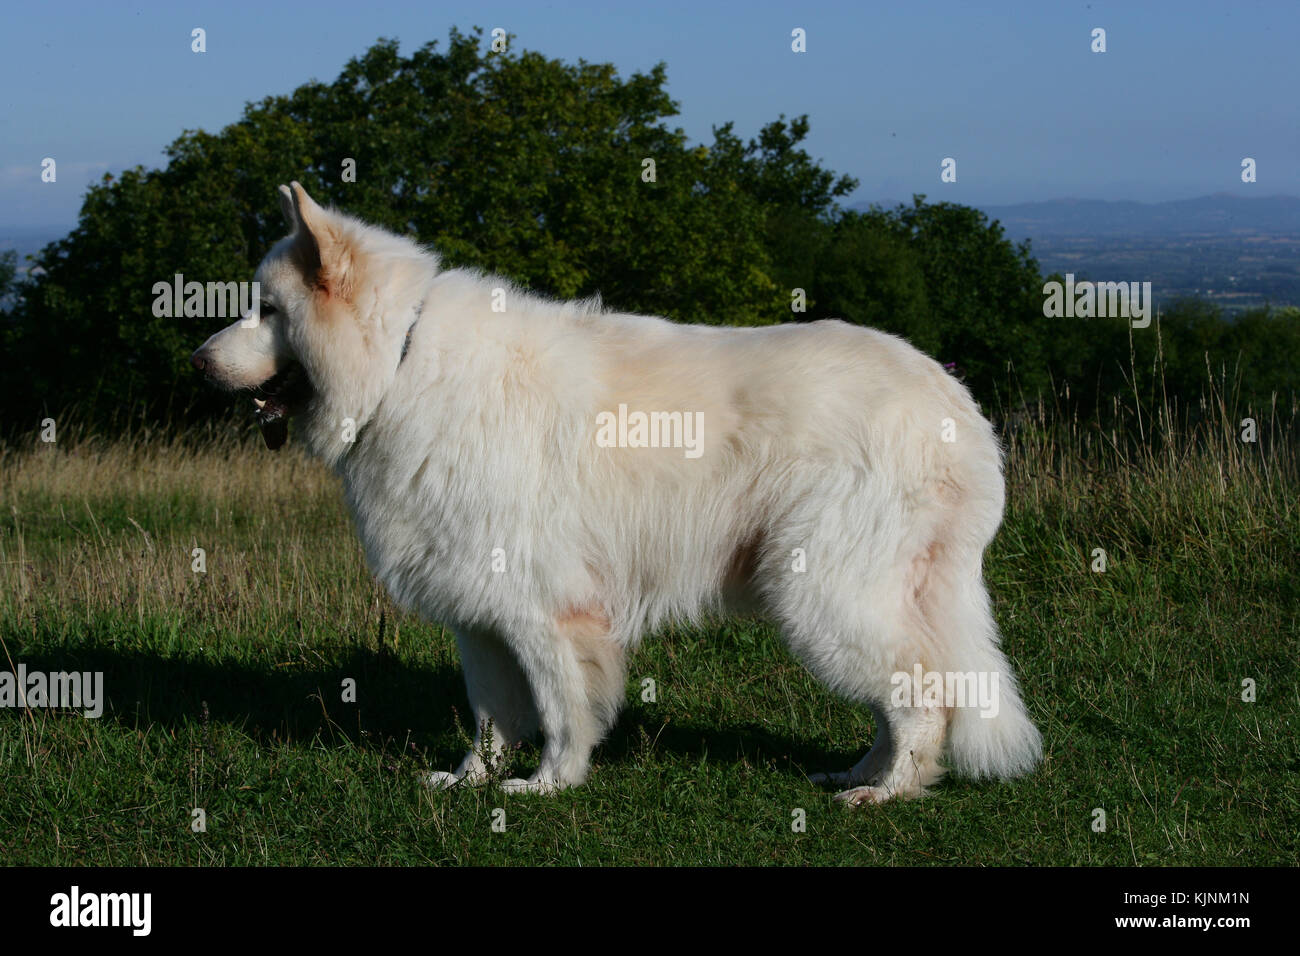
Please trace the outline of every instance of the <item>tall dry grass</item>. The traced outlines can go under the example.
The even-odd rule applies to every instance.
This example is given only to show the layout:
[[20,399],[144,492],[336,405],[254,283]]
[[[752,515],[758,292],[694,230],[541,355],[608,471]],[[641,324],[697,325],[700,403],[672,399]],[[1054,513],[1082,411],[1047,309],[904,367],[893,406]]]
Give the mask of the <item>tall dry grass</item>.
[[[1042,397],[1002,415],[1007,449],[1008,527],[1014,529],[1018,519],[1039,519],[1062,529],[1061,540],[1086,541],[1131,552],[1173,551],[1233,570],[1232,562],[1277,559],[1286,548],[1300,549],[1300,528],[1296,504],[1300,481],[1296,444],[1300,433],[1300,396],[1274,396],[1266,408],[1254,408],[1241,399],[1240,375],[1221,368],[1218,374],[1208,367],[1202,393],[1193,397],[1167,394],[1158,368],[1146,395],[1135,386],[1086,418]],[[1061,394],[1068,403],[1068,387]]]
[[[150,432],[111,440],[90,436],[0,451],[0,627],[14,633],[40,615],[90,623],[101,611],[130,616],[139,624],[163,616],[187,631],[231,629],[247,633],[265,627],[268,616],[320,628],[371,618],[381,598],[366,572],[359,547],[343,509],[337,481],[325,468],[290,448],[274,454],[250,440],[220,437],[205,441]],[[195,549],[203,549],[204,570],[197,573]]]

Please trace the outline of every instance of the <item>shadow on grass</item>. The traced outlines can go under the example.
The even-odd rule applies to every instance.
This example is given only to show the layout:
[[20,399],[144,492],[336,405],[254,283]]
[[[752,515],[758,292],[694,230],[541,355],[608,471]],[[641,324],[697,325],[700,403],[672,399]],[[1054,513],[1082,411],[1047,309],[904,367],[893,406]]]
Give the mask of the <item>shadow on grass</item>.
[[[262,746],[345,738],[361,748],[401,748],[407,739],[424,749],[431,768],[449,768],[459,762],[465,747],[456,722],[469,734],[474,727],[459,666],[421,666],[366,646],[336,650],[329,661],[309,664],[300,662],[274,669],[232,660],[217,661],[90,645],[67,649],[55,655],[33,648],[20,656],[28,671],[103,672],[104,719],[129,727],[189,728],[202,721],[205,704],[209,721],[233,727]],[[797,772],[840,768],[846,757],[753,723],[713,725],[669,722],[634,706],[627,709],[595,755],[599,763],[618,765],[631,762],[651,740],[655,751],[731,763],[771,764]],[[356,704],[342,701],[344,679],[356,681]],[[20,718],[21,710],[0,711],[0,720]]]
[[[746,762],[755,766],[769,764],[799,775],[825,770],[842,770],[858,760],[861,754],[851,755],[837,749],[829,750],[805,739],[774,732],[769,728],[753,722],[730,722],[719,724],[695,722],[665,722],[660,716],[630,708],[625,710],[616,726],[597,753],[600,762],[616,765],[628,763],[652,745],[653,751],[732,764]],[[870,737],[864,737],[862,753],[870,744]]]
[[[33,648],[20,656],[27,670],[103,672],[104,719],[128,726],[177,728],[202,721],[205,704],[209,721],[234,727],[261,745],[343,737],[363,747],[408,737],[419,745],[435,747],[430,758],[448,759],[460,749],[454,738],[456,713],[470,725],[460,669],[450,666],[429,667],[414,665],[389,653],[362,646],[334,651],[328,660],[316,663],[294,662],[275,668],[227,659],[184,658],[94,645],[63,649],[56,655]],[[356,703],[343,702],[343,680],[354,679]]]

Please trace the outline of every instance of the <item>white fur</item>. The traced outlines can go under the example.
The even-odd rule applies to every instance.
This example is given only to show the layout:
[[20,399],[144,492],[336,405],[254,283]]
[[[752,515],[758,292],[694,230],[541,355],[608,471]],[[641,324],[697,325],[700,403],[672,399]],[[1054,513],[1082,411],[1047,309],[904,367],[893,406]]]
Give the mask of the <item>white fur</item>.
[[[284,313],[281,337],[309,374],[318,396],[295,422],[293,434],[340,473],[370,566],[398,602],[454,628],[476,723],[492,725],[496,750],[540,729],[546,739],[538,773],[510,788],[548,790],[583,782],[592,749],[612,724],[625,693],[624,660],[643,637],[671,618],[688,619],[728,606],[724,598],[755,599],[780,626],[792,652],[834,691],[871,707],[877,719],[877,744],[853,770],[824,778],[851,788],[840,796],[853,804],[921,794],[949,766],[965,775],[1007,777],[1027,772],[1039,759],[1040,742],[1001,650],[981,572],[982,555],[1001,521],[1004,492],[998,441],[966,390],[941,367],[897,337],[835,321],[745,329],[682,325],[651,317],[606,313],[595,303],[556,303],[525,292],[501,278],[440,268],[437,258],[408,241],[315,205],[297,185],[286,208],[296,233],[272,250],[257,275]],[[680,448],[608,448],[596,444],[597,416],[624,403],[632,410],[703,412],[703,455],[689,459]],[[972,708],[891,705],[891,676],[919,664],[927,671],[997,671],[1002,687],[996,718]],[[454,773],[434,775],[433,786],[483,782],[487,768],[473,752]],[[209,341],[218,376],[244,362],[235,339]],[[300,252],[314,241],[327,282],[304,274]],[[360,427],[354,444],[340,439],[345,417]],[[505,312],[492,311],[497,289],[504,289]],[[405,360],[401,345],[419,309]],[[942,440],[947,419],[956,440]]]

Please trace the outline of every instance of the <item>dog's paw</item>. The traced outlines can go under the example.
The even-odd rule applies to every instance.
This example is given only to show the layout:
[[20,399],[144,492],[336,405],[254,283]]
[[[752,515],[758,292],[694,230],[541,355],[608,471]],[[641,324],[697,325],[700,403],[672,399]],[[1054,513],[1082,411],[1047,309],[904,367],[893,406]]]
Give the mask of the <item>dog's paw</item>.
[[468,773],[461,771],[454,772],[442,771],[431,771],[425,778],[425,784],[428,788],[436,790],[447,790],[463,786],[468,787],[475,787],[484,785],[487,781],[486,775],[479,773]]
[[861,786],[840,792],[833,798],[838,802],[842,802],[854,807],[858,807],[871,804],[880,804],[892,799],[896,795],[883,787]]
[[435,790],[445,790],[453,788],[460,784],[463,778],[451,772],[443,771],[432,771],[426,775],[424,782],[426,787]]
[[502,790],[509,792],[524,793],[553,794],[565,789],[565,785],[551,779],[534,777],[529,779],[514,778],[503,781],[500,785]]

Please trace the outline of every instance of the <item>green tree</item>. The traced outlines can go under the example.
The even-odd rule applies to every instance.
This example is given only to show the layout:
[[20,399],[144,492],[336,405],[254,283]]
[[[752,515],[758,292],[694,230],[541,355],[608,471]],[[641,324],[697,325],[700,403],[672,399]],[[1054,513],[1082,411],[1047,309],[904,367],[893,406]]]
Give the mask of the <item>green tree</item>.
[[936,357],[942,354],[940,330],[927,294],[925,273],[917,255],[907,238],[874,215],[848,212],[835,221],[814,247],[818,262],[813,288],[811,318],[834,317],[901,335],[917,347]]
[[987,400],[1007,381],[1008,370],[1013,368],[1030,390],[1048,386],[1043,352],[1042,277],[1027,244],[1016,245],[1006,239],[1002,227],[975,209],[949,203],[925,204],[923,196],[915,196],[912,205],[881,213],[891,227],[907,238],[923,274],[939,342],[937,357],[946,362],[955,362],[978,396]]
[[[499,271],[537,290],[563,297],[601,293],[610,307],[712,323],[755,324],[789,319],[789,289],[775,280],[772,237],[783,216],[798,213],[808,231],[827,230],[834,199],[852,189],[854,181],[824,171],[798,146],[809,130],[806,118],[776,120],[746,145],[723,125],[710,145],[689,145],[683,132],[666,124],[678,107],[666,93],[664,65],[621,79],[609,64],[564,64],[531,52],[494,54],[474,35],[452,31],[445,49],[432,42],[403,58],[395,41],[381,41],[349,63],[332,83],[314,82],[247,106],[241,119],[218,132],[186,131],[168,149],[165,169],[135,169],[91,187],[75,230],[38,257],[43,271],[17,308],[9,344],[20,364],[0,392],[0,419],[11,420],[74,402],[103,418],[130,407],[157,419],[184,410],[205,415],[229,403],[201,388],[185,359],[213,329],[211,319],[154,317],[152,288],[177,273],[201,282],[244,280],[282,231],[276,185],[298,178],[319,200],[433,245],[448,263]],[[343,181],[348,161],[356,163],[356,182]],[[642,178],[646,160],[654,160],[654,181]]]

